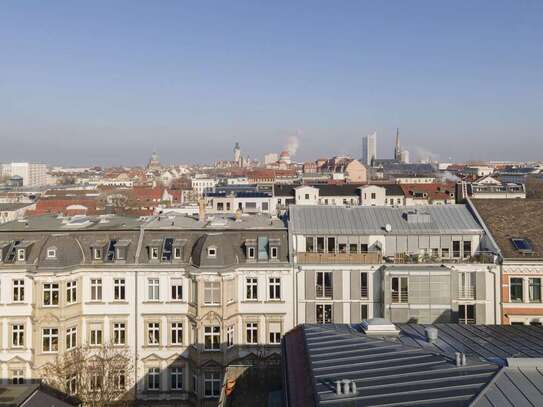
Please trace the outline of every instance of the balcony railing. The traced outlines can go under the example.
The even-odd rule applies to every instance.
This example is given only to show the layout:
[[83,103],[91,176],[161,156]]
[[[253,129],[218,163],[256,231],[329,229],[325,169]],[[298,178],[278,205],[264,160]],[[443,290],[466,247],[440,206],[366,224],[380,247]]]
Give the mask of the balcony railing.
[[407,289],[403,289],[399,291],[401,292],[395,291],[392,292],[392,303],[408,303],[408,291]]
[[382,257],[380,252],[349,253],[324,253],[302,252],[298,252],[297,257],[298,263],[303,264],[378,264],[382,262]]
[[474,255],[462,257],[453,257],[455,258],[434,256],[430,254],[418,254],[400,253],[395,256],[387,256],[383,258],[385,263],[402,264],[417,264],[440,263],[474,263],[493,264],[495,261],[493,253],[487,252],[478,252]]
[[325,285],[324,287],[321,285],[316,285],[316,297],[319,298],[332,298],[333,296],[333,290],[332,286]]
[[361,287],[361,298],[368,298],[368,288],[366,287]]
[[475,287],[460,287],[459,292],[459,299],[475,299],[476,293]]

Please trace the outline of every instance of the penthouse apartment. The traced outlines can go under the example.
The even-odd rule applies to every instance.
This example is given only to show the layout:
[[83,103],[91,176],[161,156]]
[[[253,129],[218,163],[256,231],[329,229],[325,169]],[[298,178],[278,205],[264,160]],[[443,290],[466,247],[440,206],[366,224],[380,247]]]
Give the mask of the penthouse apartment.
[[485,232],[465,205],[424,206],[413,209],[403,207],[339,207],[294,205],[290,209],[289,233],[296,278],[297,304],[296,321],[312,323],[352,323],[375,317],[384,317],[395,322],[415,321],[421,323],[457,321],[463,323],[496,323],[500,320],[495,309],[499,296],[499,276],[492,254],[483,252],[481,245]]
[[117,372],[129,398],[137,397],[141,405],[211,406],[217,404],[224,368],[230,364],[256,355],[266,358],[277,355],[282,334],[293,327],[293,300],[291,267],[288,262],[288,240],[285,223],[263,216],[250,216],[207,218],[203,212],[199,217],[163,215],[144,221],[116,216],[80,217],[65,218],[48,215],[0,225],[0,307],[2,351],[0,358],[1,376],[12,381],[41,377],[44,367],[58,356],[83,344],[98,348],[107,342],[134,354],[135,379],[131,380],[129,372]]

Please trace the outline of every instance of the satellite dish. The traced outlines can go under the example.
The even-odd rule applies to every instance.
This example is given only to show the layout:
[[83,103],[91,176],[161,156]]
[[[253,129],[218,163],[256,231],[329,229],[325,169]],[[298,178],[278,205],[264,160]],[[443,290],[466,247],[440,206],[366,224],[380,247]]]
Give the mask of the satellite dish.
[[392,231],[392,226],[390,224],[386,224],[385,227],[385,231],[388,233]]

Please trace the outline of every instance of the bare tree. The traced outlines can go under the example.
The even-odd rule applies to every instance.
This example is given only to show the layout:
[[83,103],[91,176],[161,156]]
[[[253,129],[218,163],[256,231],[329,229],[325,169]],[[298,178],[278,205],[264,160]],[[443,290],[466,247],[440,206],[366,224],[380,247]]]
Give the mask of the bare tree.
[[120,406],[126,406],[131,405],[130,389],[134,382],[134,369],[129,351],[125,348],[120,348],[108,344],[95,348],[84,346],[77,347],[58,356],[54,362],[49,364],[44,368],[43,377],[44,381],[51,386],[80,399],[83,405],[91,407]]

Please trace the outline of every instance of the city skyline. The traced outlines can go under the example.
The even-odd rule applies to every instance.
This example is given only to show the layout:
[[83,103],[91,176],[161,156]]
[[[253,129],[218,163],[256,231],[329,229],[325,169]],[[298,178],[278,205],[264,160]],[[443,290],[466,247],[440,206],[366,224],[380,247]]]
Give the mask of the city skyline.
[[209,5],[194,3],[190,8],[169,2],[158,6],[138,2],[98,3],[88,5],[24,3],[12,2],[4,11],[0,26],[0,42],[4,56],[1,68],[0,127],[1,142],[0,161],[43,161],[58,164],[138,165],[146,161],[151,151],[158,150],[164,162],[204,162],[228,158],[234,140],[259,159],[267,152],[280,150],[290,134],[302,129],[299,161],[324,155],[349,154],[359,159],[361,137],[376,131],[379,136],[378,151],[387,151],[399,126],[406,149],[416,155],[416,150],[427,150],[445,160],[463,161],[476,159],[513,160],[535,160],[543,149],[540,118],[542,85],[539,76],[543,62],[538,46],[543,34],[540,25],[541,3],[487,2],[447,5],[421,1],[408,4],[386,3],[375,4],[345,3],[340,7],[330,4],[296,3]]

